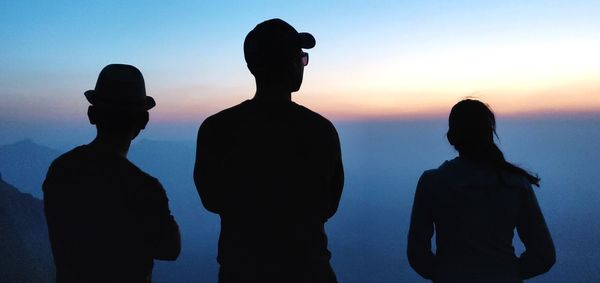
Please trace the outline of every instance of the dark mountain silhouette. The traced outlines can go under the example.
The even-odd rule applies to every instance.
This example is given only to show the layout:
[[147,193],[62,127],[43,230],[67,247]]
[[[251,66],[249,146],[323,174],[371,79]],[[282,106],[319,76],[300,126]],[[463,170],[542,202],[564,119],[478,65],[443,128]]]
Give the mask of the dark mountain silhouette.
[[29,194],[19,192],[16,188],[0,179],[0,282],[22,283],[29,282],[52,282],[54,278],[54,269],[46,224],[43,209],[43,202]]
[[59,151],[43,146],[37,144],[28,139],[11,144],[0,146],[0,171],[3,175],[3,179],[19,188],[23,192],[29,193],[41,200],[42,194],[41,186],[47,172],[48,167],[54,159],[60,155]]

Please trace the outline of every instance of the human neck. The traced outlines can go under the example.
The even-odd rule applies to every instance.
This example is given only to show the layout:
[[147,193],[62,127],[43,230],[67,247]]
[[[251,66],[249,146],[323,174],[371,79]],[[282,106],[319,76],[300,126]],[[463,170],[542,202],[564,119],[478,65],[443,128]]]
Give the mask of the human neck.
[[116,154],[122,157],[127,158],[128,150],[129,150],[132,138],[128,135],[112,135],[99,133],[96,137],[89,145],[97,148],[104,152]]
[[289,86],[284,84],[263,84],[257,83],[257,89],[255,94],[254,99],[258,100],[279,101],[291,101],[291,92]]

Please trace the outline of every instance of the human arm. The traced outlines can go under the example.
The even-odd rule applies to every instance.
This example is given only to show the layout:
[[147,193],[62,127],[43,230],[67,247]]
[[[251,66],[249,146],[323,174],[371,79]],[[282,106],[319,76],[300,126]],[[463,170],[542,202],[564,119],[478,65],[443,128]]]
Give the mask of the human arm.
[[210,118],[207,118],[202,124],[199,129],[197,139],[195,166],[193,175],[196,188],[204,207],[211,212],[218,213],[220,212],[220,195],[218,191],[219,173],[219,160],[217,150],[219,145],[217,140],[216,133],[212,125]]
[[330,218],[336,213],[341,197],[344,184],[344,173],[342,160],[340,143],[338,135],[334,127],[333,132],[333,148],[332,173],[326,195],[327,195],[327,202],[328,204],[326,214],[326,219]]
[[181,249],[181,245],[180,234],[178,225],[170,211],[168,204],[168,199],[163,188],[157,180],[153,178],[147,186],[149,194],[144,198],[147,202],[146,210],[144,213],[144,218],[152,236],[152,240],[150,244],[153,258],[161,260],[176,260],[180,253]]
[[518,260],[521,275],[523,279],[527,279],[539,275],[548,271],[555,264],[555,248],[550,234],[537,200],[532,188],[529,185],[524,194],[524,201],[520,213],[516,228],[519,236],[525,247],[525,251],[520,256]]
[[434,230],[433,216],[431,206],[431,199],[428,192],[430,184],[430,177],[426,171],[420,178],[416,190],[413,205],[408,236],[407,250],[407,254],[410,266],[421,276],[427,279],[433,279],[435,263],[435,256],[431,249],[431,240]]

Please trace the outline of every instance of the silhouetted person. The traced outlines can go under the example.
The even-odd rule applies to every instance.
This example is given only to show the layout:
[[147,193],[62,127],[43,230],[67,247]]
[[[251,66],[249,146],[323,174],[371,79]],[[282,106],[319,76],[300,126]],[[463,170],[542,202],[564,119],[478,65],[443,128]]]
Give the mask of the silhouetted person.
[[[494,114],[483,102],[467,99],[456,104],[451,110],[447,138],[459,153],[457,158],[443,163],[439,168],[425,171],[419,181],[415,195],[410,226],[407,251],[410,264],[420,275],[435,282],[519,282],[548,271],[555,262],[555,251],[553,243],[531,185],[539,186],[539,178],[506,161],[502,153],[493,140],[496,126]],[[512,243],[515,228],[526,249],[518,258],[515,254]],[[434,228],[436,237],[436,253],[432,253],[431,244]]]
[[57,274],[57,282],[150,282],[154,259],[175,260],[180,253],[180,238],[178,226],[170,212],[165,192],[158,180],[139,169],[126,158],[130,143],[147,124],[149,117],[148,110],[155,105],[154,99],[146,95],[143,77],[139,70],[129,65],[112,64],[105,67],[99,75],[95,90],[86,91],[85,96],[92,105],[88,108],[89,122],[97,127],[97,136],[90,144],[77,147],[56,159],[50,167],[43,185],[45,210]]
[[207,118],[199,128],[194,180],[203,204],[209,211],[219,214],[221,222],[218,258],[220,265],[219,282],[337,282],[329,263],[330,256],[323,224],[336,212],[343,188],[343,172],[339,141],[336,130],[330,121],[316,113],[291,101],[291,93],[299,90],[308,56],[301,48],[314,48],[315,38],[307,33],[299,33],[287,23],[278,18],[259,23],[247,36],[244,43],[244,53],[248,68],[256,79],[256,92],[254,98]]

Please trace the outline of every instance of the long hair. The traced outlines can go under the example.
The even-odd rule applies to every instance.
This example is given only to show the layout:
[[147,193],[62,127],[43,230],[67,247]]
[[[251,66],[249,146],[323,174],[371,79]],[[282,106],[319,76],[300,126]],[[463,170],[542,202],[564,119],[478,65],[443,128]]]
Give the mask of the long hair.
[[539,187],[540,178],[535,174],[529,172],[507,161],[502,152],[494,142],[494,134],[497,137],[495,116],[488,106],[480,101],[472,99],[464,99],[453,106],[449,116],[449,129],[447,134],[448,140],[460,154],[469,158],[489,165],[499,173],[504,171],[514,173],[523,176],[532,184]]

